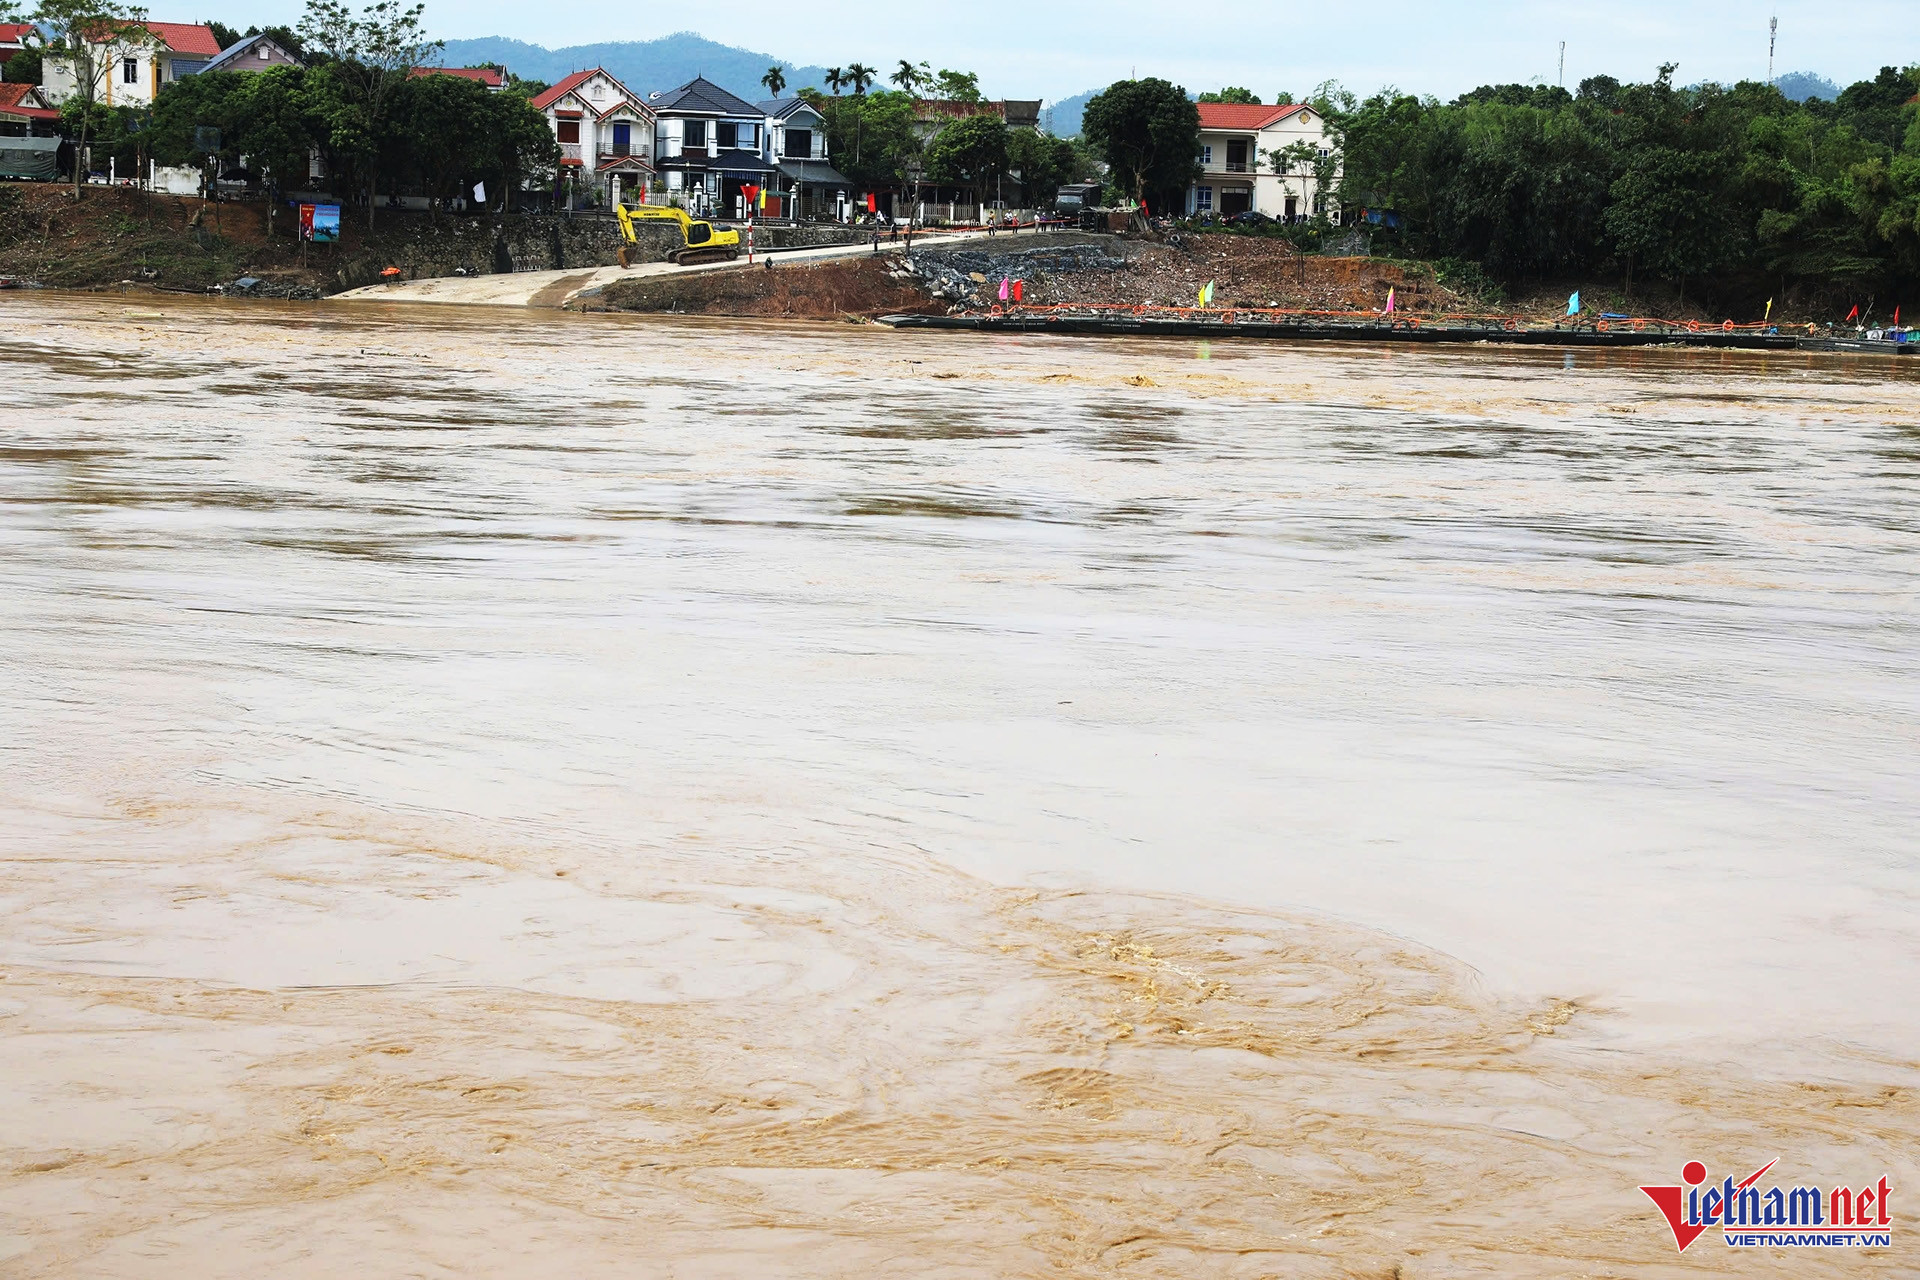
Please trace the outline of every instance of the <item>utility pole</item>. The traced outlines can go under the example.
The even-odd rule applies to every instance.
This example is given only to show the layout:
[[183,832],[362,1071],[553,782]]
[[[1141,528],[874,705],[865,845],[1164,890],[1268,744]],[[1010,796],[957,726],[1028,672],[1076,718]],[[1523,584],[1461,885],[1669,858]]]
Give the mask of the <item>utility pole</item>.
[[1771,86],[1774,82],[1775,49],[1777,38],[1778,19],[1777,15],[1770,18],[1769,29],[1768,82]]
[[1566,42],[1563,40],[1559,42],[1559,58],[1558,83],[1559,87],[1564,88],[1565,57]]

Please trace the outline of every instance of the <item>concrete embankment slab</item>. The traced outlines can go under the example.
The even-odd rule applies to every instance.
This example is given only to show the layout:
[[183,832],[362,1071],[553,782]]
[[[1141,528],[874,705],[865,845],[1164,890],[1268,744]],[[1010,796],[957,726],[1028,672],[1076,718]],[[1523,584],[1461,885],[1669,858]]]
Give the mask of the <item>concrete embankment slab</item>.
[[[370,286],[334,295],[331,301],[360,302],[423,302],[449,304],[559,308],[582,294],[618,280],[747,269],[750,265],[744,256],[736,260],[681,266],[665,263],[648,263],[625,269],[616,266],[533,271],[465,277],[441,277]],[[777,251],[757,256],[752,268],[761,269],[769,259],[779,267],[874,254],[872,243]],[[914,247],[940,247],[983,238],[980,233],[915,236]],[[902,247],[896,242],[882,240],[882,250]]]

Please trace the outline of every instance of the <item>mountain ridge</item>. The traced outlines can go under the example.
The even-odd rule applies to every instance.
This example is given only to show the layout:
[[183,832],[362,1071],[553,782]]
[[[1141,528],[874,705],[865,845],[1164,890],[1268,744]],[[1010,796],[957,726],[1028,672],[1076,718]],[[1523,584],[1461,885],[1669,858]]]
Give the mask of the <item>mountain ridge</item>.
[[755,102],[767,96],[760,78],[774,65],[782,66],[787,78],[785,94],[809,87],[825,89],[825,67],[796,66],[772,55],[716,42],[692,32],[678,32],[652,40],[605,42],[552,49],[523,41],[496,36],[444,41],[443,65],[505,64],[511,72],[524,78],[554,83],[574,71],[603,67],[637,93],[665,92],[701,75],[742,98]]
[[[784,94],[808,87],[826,91],[826,67],[794,65],[772,55],[714,41],[693,32],[684,31],[651,40],[604,42],[552,49],[512,38],[497,36],[445,40],[441,64],[452,67],[500,63],[522,78],[554,83],[575,71],[603,67],[640,95],[677,88],[699,74],[749,102],[766,97],[761,78],[771,66],[780,65],[788,78]],[[1053,134],[1070,137],[1080,131],[1083,105],[1097,90],[1090,90],[1044,107]]]

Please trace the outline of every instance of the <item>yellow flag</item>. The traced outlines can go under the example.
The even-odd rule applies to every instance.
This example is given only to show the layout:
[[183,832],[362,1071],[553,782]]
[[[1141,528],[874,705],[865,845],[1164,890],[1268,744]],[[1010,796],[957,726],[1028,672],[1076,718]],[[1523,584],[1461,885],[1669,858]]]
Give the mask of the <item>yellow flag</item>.
[[1766,309],[1764,319],[1770,319],[1771,308],[1773,304],[1773,300],[1769,298],[1766,304]]

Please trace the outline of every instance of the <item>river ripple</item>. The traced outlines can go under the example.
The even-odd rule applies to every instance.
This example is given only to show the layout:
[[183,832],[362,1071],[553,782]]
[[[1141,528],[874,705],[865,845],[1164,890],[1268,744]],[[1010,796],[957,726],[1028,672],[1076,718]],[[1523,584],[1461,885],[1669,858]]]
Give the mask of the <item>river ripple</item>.
[[618,317],[11,297],[0,301],[10,401],[0,433],[0,1027],[15,1124],[0,1139],[0,1263],[42,1275],[353,1269],[393,1249],[456,1269],[618,1271],[638,1240],[697,1274],[997,1273],[1434,1274],[1662,1257],[1662,1227],[1633,1190],[1692,1158],[1786,1157],[1796,1181],[1916,1177],[1920,450],[1912,374],[1895,362],[1744,353],[1391,350],[1028,339]]

